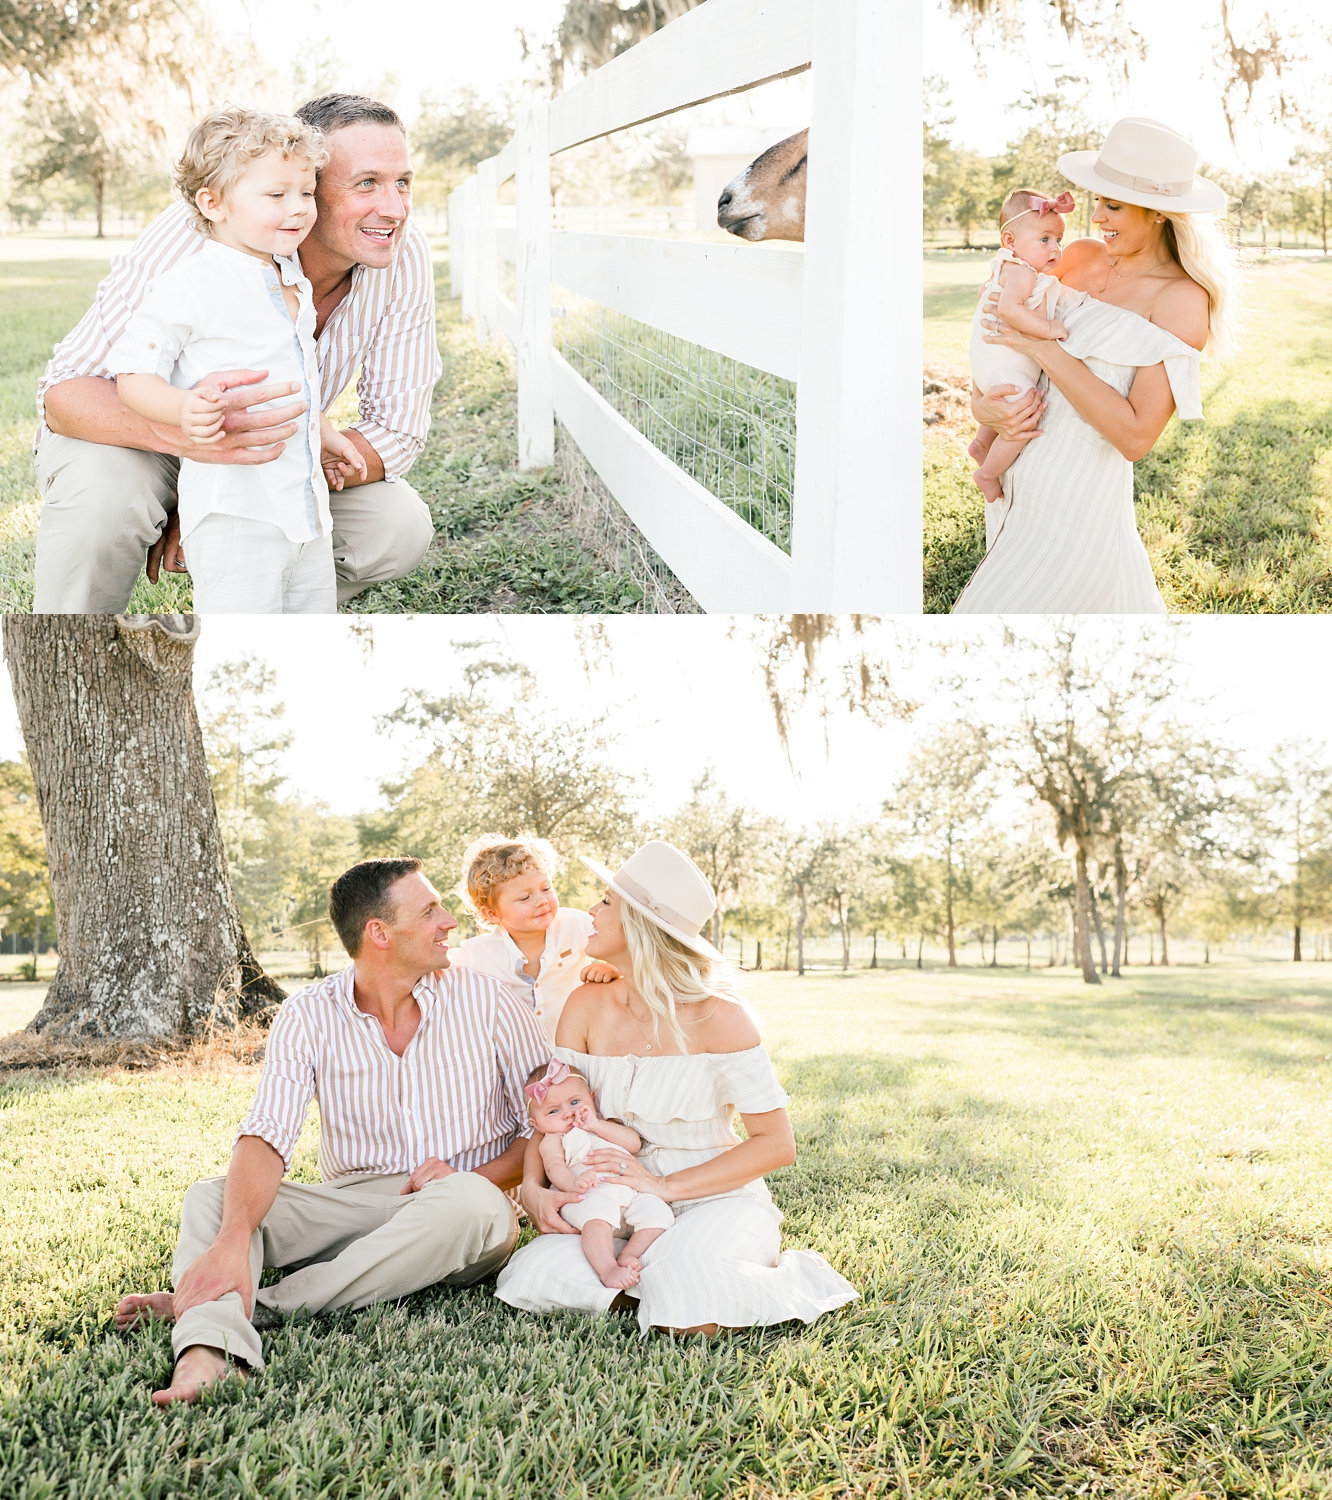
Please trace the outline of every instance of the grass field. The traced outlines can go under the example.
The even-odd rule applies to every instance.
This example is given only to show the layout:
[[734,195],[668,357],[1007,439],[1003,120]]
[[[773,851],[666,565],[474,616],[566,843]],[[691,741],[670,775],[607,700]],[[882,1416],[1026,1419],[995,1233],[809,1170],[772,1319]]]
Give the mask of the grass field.
[[[439,326],[444,372],[436,392],[431,436],[409,479],[433,511],[437,538],[422,564],[409,578],[370,590],[351,606],[358,611],[484,612],[507,611],[612,613],[639,608],[644,594],[629,574],[608,566],[578,541],[550,500],[560,479],[554,470],[519,474],[516,465],[516,436],[512,370],[496,348],[481,349],[447,293],[447,263],[437,261]],[[33,560],[39,503],[31,456],[36,382],[55,344],[85,312],[113,249],[46,242],[47,259],[16,260],[12,245],[0,259],[0,318],[4,319],[6,360],[0,371],[0,612],[31,610]],[[191,608],[189,580],[176,577],[153,587],[141,578],[129,609],[148,612]],[[355,417],[354,399],[345,393],[332,413],[343,424]]]
[[[161,1329],[119,1339],[108,1328],[117,1295],[166,1275],[180,1193],[194,1177],[221,1169],[255,1072],[226,1060],[139,1072],[13,1073],[0,1088],[6,1180],[0,1223],[0,1494],[16,1496],[504,1496],[524,1494],[655,1497],[1324,1496],[1332,1489],[1329,1257],[1332,1252],[1332,968],[1235,963],[1204,969],[1146,970],[1092,992],[1063,971],[980,970],[752,976],[751,989],[791,1102],[801,1160],[772,1179],[790,1245],[818,1248],[862,1290],[863,1302],[810,1326],[728,1336],[711,1345],[639,1340],[629,1321],[515,1315],[483,1290],[421,1294],[398,1306],[286,1324],[269,1336],[269,1373],[219,1391],[193,1410],[149,1411],[146,1392],[165,1375],[169,1356]],[[313,1172],[308,1141],[297,1171]]]
[[[1248,269],[1242,278],[1243,342],[1238,354],[1226,365],[1203,364],[1204,423],[1172,422],[1152,453],[1136,466],[1137,521],[1168,609],[1173,612],[1325,612],[1332,608],[1332,318],[1332,260],[1274,260]],[[974,465],[964,450],[975,430],[960,394],[969,388],[967,345],[970,320],[987,259],[983,253],[925,256],[925,352],[927,373],[943,390],[926,398],[939,420],[924,431],[926,611],[946,612],[983,555],[983,501],[969,478]]]

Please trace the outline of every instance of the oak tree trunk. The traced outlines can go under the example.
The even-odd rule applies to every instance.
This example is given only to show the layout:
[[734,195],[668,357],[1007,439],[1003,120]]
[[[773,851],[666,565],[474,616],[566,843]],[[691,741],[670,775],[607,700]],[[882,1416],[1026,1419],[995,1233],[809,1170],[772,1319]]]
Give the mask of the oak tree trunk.
[[1091,895],[1086,850],[1080,844],[1076,847],[1075,862],[1075,888],[1074,929],[1075,959],[1081,969],[1084,981],[1089,984],[1100,984],[1100,978],[1092,958],[1090,935],[1091,924],[1090,917]]
[[130,617],[126,616],[6,616],[2,638],[44,827],[57,922],[59,960],[56,977],[30,1029],[55,1036],[116,1037],[194,1034],[266,1012],[284,993],[259,967],[242,928],[229,881],[191,684],[192,660],[199,627],[193,616]]

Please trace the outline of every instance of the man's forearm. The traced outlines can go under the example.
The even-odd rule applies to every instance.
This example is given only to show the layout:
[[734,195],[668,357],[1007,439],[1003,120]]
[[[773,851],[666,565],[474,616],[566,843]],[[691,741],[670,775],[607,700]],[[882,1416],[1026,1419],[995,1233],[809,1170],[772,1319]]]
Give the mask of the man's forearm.
[[356,446],[365,460],[367,468],[367,475],[363,480],[357,475],[344,476],[343,487],[348,489],[364,484],[379,482],[385,478],[384,465],[378,453],[361,432],[354,428],[342,429],[343,434]]
[[180,445],[173,445],[156,425],[127,408],[121,400],[114,381],[94,376],[77,376],[51,386],[44,395],[47,426],[59,435],[110,446],[167,454],[176,453]]
[[284,1164],[281,1155],[260,1137],[246,1135],[238,1139],[226,1177],[221,1225],[218,1238],[249,1237],[271,1209],[284,1175]]
[[476,1174],[484,1177],[503,1190],[507,1190],[518,1185],[522,1180],[525,1154],[528,1146],[528,1138],[520,1136],[514,1140],[506,1150],[491,1161],[473,1169]]

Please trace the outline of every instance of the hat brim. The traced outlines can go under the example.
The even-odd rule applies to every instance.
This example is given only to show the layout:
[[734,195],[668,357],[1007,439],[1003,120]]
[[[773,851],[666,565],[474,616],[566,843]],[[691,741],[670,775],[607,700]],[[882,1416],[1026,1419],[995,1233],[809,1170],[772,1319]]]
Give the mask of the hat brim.
[[1105,198],[1150,209],[1184,213],[1223,213],[1228,205],[1228,197],[1223,188],[1207,179],[1195,176],[1192,191],[1183,195],[1154,194],[1126,188],[1109,180],[1095,170],[1100,152],[1089,150],[1066,153],[1058,157],[1057,170],[1068,180]]
[[662,921],[660,917],[616,883],[615,874],[606,866],[586,855],[580,855],[581,862],[628,904],[641,914],[699,956],[720,962],[725,961],[720,951],[704,938],[690,934],[675,926]]

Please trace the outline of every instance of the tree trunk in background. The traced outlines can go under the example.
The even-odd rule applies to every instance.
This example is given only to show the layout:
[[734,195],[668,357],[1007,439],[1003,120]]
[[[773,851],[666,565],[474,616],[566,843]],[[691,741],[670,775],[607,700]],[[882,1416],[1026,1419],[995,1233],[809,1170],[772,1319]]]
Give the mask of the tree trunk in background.
[[1092,958],[1090,935],[1090,885],[1086,852],[1079,844],[1076,851],[1075,878],[1075,920],[1074,927],[1075,961],[1079,964],[1085,982],[1089,984],[1100,984],[1100,978]]
[[1099,908],[1099,902],[1094,888],[1088,887],[1089,904],[1099,948],[1101,961],[1100,971],[1104,976],[1108,971],[1108,960],[1105,934]]
[[59,965],[43,1007],[28,1028],[55,1036],[116,1037],[193,1034],[262,1013],[285,995],[261,970],[244,934],[231,890],[190,680],[198,626],[193,616],[135,617],[48,615],[4,618],[4,647],[43,822],[57,919]]
[[1116,898],[1112,974],[1116,977],[1120,977],[1121,961],[1127,964],[1126,943],[1126,919],[1128,874],[1123,852],[1122,834],[1115,839],[1115,882]]

